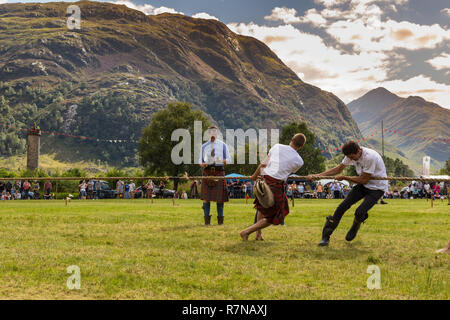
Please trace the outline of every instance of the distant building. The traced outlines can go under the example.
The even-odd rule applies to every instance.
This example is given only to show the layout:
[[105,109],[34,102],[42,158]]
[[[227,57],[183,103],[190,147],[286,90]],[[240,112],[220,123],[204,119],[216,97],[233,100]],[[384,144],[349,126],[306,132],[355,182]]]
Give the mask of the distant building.
[[430,174],[430,160],[431,160],[429,156],[425,156],[424,158],[423,156],[423,173],[421,173],[425,176],[429,176]]

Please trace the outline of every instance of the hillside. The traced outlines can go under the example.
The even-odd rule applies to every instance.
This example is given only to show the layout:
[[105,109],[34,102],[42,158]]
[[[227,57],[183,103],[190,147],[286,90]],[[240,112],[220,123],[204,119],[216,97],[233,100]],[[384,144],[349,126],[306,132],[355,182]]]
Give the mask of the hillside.
[[383,88],[378,88],[367,93],[361,97],[349,103],[348,107],[363,134],[375,128],[380,128],[382,119],[384,124],[384,128],[388,130],[385,134],[385,141],[403,152],[409,160],[421,165],[423,156],[428,155],[432,158],[432,166],[436,169],[440,167],[450,156],[450,142],[439,141],[439,139],[446,139],[450,138],[450,110],[443,108],[435,103],[429,102],[418,96],[412,96],[405,98],[401,98],[394,94]]
[[[82,16],[81,30],[68,30],[66,23],[67,3],[23,4],[0,4],[0,121],[21,128],[29,127],[35,119],[44,130],[68,133],[102,139],[124,139],[137,140],[140,136],[142,128],[148,124],[153,113],[174,100],[187,101],[204,111],[222,128],[278,128],[291,121],[305,121],[318,138],[318,146],[338,145],[351,138],[360,138],[361,134],[345,104],[333,94],[303,82],[263,43],[253,38],[234,34],[222,22],[194,18],[176,14],[165,14],[150,16],[123,6],[89,1],[75,3],[81,8]],[[57,160],[98,160],[127,165],[136,164],[136,144],[100,144],[96,142],[47,136],[42,139],[42,152],[56,154]],[[0,126],[0,150],[2,155],[23,154],[25,143],[23,133]]]

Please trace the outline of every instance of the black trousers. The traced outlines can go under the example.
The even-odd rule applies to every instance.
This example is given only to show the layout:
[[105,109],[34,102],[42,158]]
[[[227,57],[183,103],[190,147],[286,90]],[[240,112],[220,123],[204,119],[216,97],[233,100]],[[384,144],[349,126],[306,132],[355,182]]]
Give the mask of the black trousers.
[[345,199],[340,204],[335,211],[333,216],[333,220],[336,226],[339,222],[346,211],[354,204],[364,198],[363,202],[358,207],[355,212],[355,218],[360,222],[364,222],[368,217],[368,212],[378,201],[383,195],[385,191],[379,190],[372,190],[367,188],[360,184],[355,185]]

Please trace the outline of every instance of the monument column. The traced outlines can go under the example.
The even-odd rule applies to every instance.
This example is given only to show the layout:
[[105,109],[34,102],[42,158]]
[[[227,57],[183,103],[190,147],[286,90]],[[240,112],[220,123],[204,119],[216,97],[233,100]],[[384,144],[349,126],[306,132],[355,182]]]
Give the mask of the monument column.
[[30,131],[28,133],[27,157],[27,169],[33,171],[39,167],[40,145],[40,140],[41,132],[39,128],[38,128],[34,125]]

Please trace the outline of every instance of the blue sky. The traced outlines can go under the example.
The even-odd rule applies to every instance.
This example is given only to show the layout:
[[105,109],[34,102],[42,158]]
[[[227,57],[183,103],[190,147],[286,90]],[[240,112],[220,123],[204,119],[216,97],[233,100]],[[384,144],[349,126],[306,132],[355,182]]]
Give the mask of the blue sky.
[[[334,93],[347,103],[374,88],[382,86],[401,96],[418,95],[450,109],[450,1],[444,0],[266,0],[111,0],[107,2],[123,4],[149,14],[158,14],[164,12],[176,12],[195,17],[219,19],[235,32],[254,37],[266,43],[302,80]],[[0,0],[0,2],[48,2],[46,1],[28,1]]]

